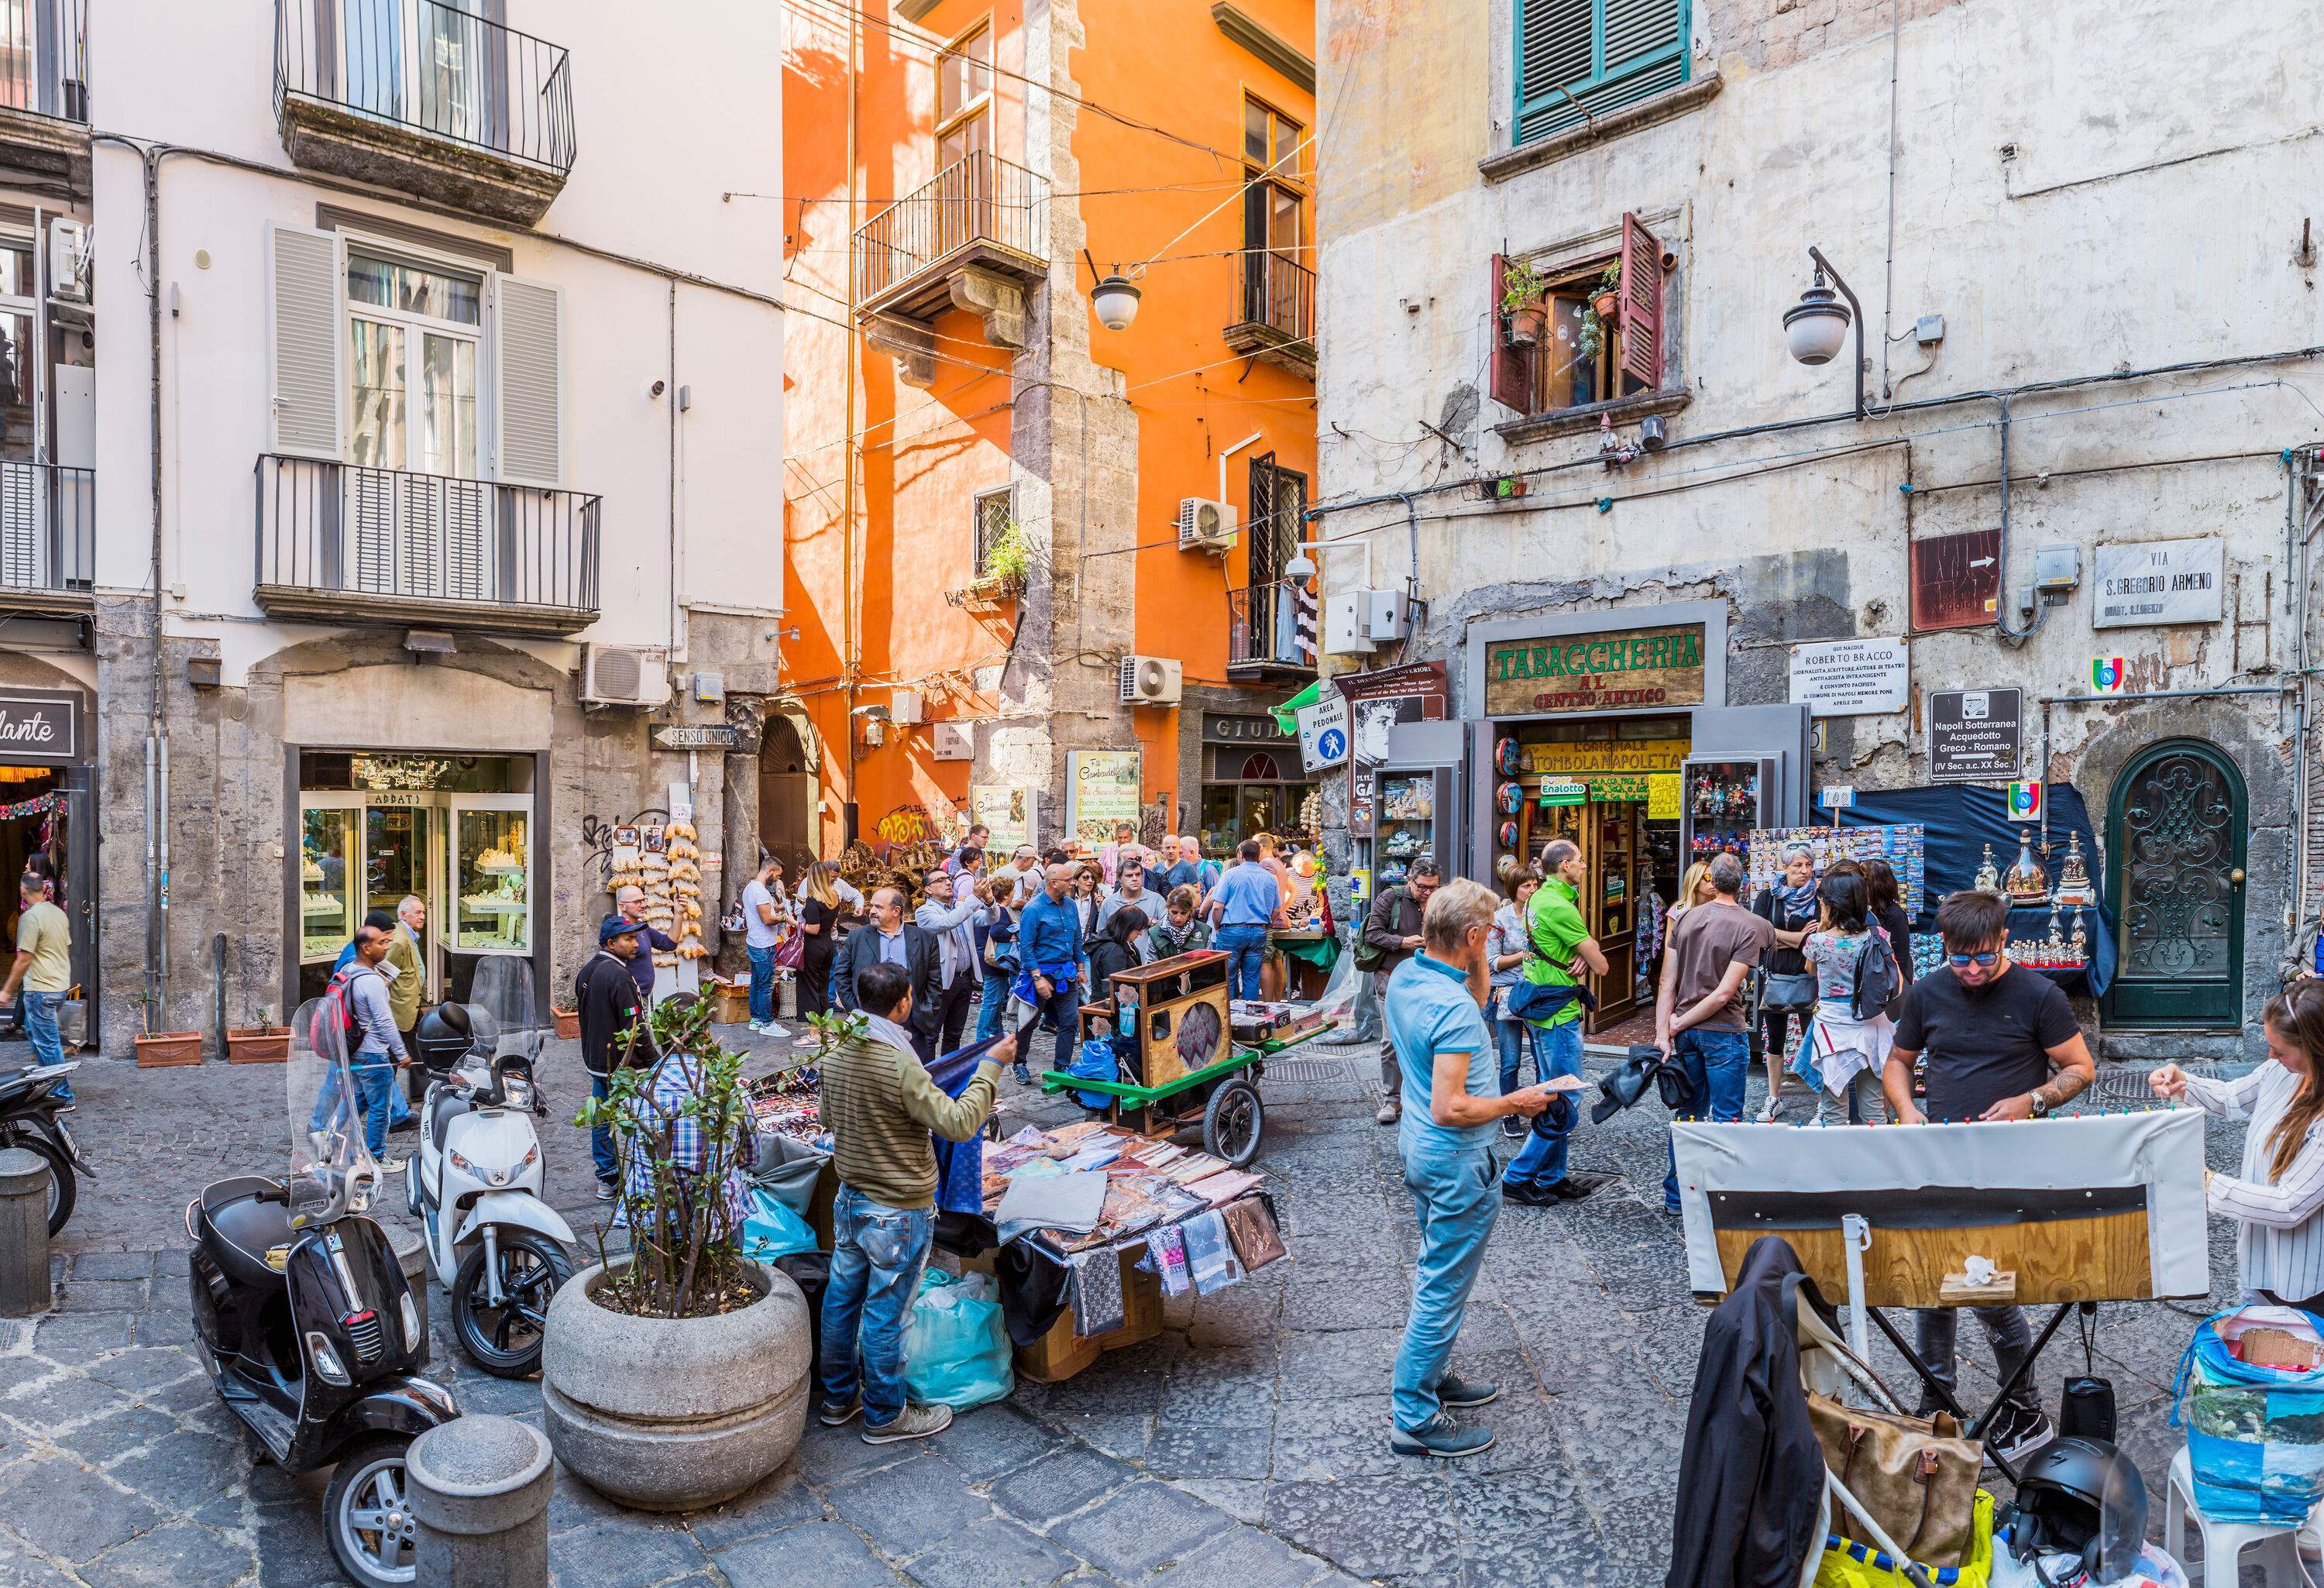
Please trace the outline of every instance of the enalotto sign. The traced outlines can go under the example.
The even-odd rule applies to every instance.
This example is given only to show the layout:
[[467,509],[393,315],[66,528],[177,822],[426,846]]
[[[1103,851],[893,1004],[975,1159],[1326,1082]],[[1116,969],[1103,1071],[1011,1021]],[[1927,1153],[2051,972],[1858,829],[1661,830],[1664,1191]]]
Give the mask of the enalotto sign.
[[1486,711],[1489,716],[1587,712],[1701,704],[1704,697],[1704,630],[1694,624],[1489,644],[1486,654]]
[[0,764],[11,761],[60,764],[78,760],[79,697],[70,692],[31,689],[0,690]]
[[1809,705],[1812,716],[1824,717],[1897,713],[1908,706],[1909,670],[1905,642],[1902,638],[1831,641],[1797,644],[1791,648],[1789,696],[1792,703]]
[[2098,546],[2094,556],[2098,586],[2092,600],[2093,628],[2218,623],[2223,617],[2224,552],[2220,538],[2194,538]]

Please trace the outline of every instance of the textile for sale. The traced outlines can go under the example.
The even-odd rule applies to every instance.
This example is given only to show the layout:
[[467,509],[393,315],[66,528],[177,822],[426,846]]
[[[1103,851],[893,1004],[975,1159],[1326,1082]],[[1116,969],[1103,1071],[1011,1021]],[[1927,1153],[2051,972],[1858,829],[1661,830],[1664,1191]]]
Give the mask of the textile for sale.
[[1102,1215],[1107,1190],[1107,1178],[1101,1171],[1012,1177],[993,1216],[1006,1242],[1013,1230],[1045,1228],[1085,1234],[1095,1228]]
[[1198,1295],[1208,1295],[1238,1282],[1244,1276],[1226,1233],[1224,1222],[1213,1209],[1181,1224],[1192,1280]]
[[1074,1334],[1083,1337],[1109,1333],[1124,1325],[1125,1315],[1119,1256],[1111,1247],[1081,1252],[1071,1260],[1073,1278],[1069,1292],[1074,1315]]
[[1272,1214],[1264,1202],[1255,1197],[1246,1197],[1220,1210],[1234,1251],[1246,1272],[1258,1269],[1287,1254]]
[[1175,1297],[1184,1295],[1192,1288],[1182,1229],[1174,1223],[1151,1233],[1147,1237],[1148,1253],[1166,1296]]

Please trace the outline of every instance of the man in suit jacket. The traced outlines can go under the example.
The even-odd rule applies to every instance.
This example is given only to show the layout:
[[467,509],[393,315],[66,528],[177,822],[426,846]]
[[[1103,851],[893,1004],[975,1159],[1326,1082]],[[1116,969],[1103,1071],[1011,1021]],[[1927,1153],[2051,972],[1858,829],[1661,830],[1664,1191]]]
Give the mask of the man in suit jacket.
[[[425,996],[426,970],[420,937],[427,924],[426,902],[416,895],[407,895],[398,903],[396,923],[385,961],[397,971],[388,986],[389,1007],[399,1032],[408,1042]],[[407,1068],[407,1085],[411,1103],[417,1104],[423,1099],[429,1078],[425,1066],[415,1063]]]
[[935,934],[906,919],[908,901],[901,890],[887,885],[872,891],[868,906],[870,924],[850,935],[841,946],[832,973],[832,994],[840,1010],[854,1012],[866,1007],[857,990],[858,974],[874,965],[887,962],[900,966],[909,977],[912,998],[908,1027],[922,1063],[933,1063],[944,1004],[941,948]]

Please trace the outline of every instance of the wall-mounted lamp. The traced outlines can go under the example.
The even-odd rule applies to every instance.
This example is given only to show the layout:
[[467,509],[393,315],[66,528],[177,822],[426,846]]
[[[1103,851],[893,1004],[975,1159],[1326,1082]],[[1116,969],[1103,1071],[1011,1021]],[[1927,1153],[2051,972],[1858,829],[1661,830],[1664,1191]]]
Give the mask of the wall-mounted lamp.
[[1090,293],[1093,308],[1101,324],[1110,331],[1126,331],[1136,319],[1143,291],[1136,282],[1143,277],[1145,266],[1134,263],[1126,270],[1120,266],[1101,277],[1088,250],[1084,249],[1084,260],[1089,263],[1094,283]]
[[1799,301],[1783,314],[1783,323],[1789,350],[1796,361],[1812,367],[1830,363],[1845,347],[1851,324],[1855,334],[1855,417],[1859,420],[1868,416],[1864,392],[1863,313],[1855,293],[1815,246],[1807,251],[1815,266],[1814,279]]

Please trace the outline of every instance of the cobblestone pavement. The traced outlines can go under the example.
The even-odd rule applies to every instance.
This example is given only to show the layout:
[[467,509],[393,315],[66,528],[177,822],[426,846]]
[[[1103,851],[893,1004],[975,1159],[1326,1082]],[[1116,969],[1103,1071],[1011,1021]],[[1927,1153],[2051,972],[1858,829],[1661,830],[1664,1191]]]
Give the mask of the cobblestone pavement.
[[[1476,1414],[1499,1435],[1489,1454],[1462,1464],[1398,1459],[1386,1449],[1389,1367],[1404,1314],[1416,1231],[1389,1131],[1372,1125],[1372,1049],[1309,1048],[1318,1063],[1266,1080],[1268,1136],[1259,1162],[1275,1178],[1293,1258],[1216,1297],[1168,1304],[1167,1333],[1056,1386],[1021,1385],[1009,1402],[967,1414],[934,1441],[872,1448],[849,1430],[812,1430],[784,1470],[733,1505],[676,1519],[621,1511],[560,1471],[551,1514],[553,1569],[566,1586],[1025,1588],[1060,1582],[1158,1587],[1305,1588],[1365,1579],[1423,1588],[1659,1583],[1689,1389],[1705,1316],[1687,1294],[1674,1226],[1659,1211],[1663,1115],[1645,1107],[1577,1137],[1575,1168],[1618,1177],[1590,1201],[1550,1210],[1505,1207],[1460,1344],[1460,1369],[1502,1384],[1502,1399]],[[37,1322],[0,1325],[0,1584],[309,1587],[338,1582],[317,1516],[321,1475],[294,1481],[263,1463],[198,1369],[189,1349],[181,1206],[207,1178],[273,1166],[285,1148],[281,1071],[215,1066],[150,1073],[100,1060],[80,1072],[78,1126],[100,1168],[61,1244],[58,1310]],[[2116,1384],[2124,1436],[2157,1494],[2175,1438],[2166,1426],[2170,1381],[2193,1314],[2161,1305],[2103,1307],[2090,1362]],[[430,1368],[469,1408],[538,1419],[538,1386],[476,1374],[437,1317]],[[585,1233],[595,1220],[582,1134],[553,1121],[544,1127],[553,1199]],[[2085,1361],[2070,1324],[2043,1359],[2046,1401]],[[567,1044],[546,1070],[561,1114],[578,1066]],[[2215,1303],[2234,1281],[2232,1243],[2215,1227]],[[1989,1358],[1966,1328],[1966,1380],[1990,1392]],[[1005,1106],[1024,1118],[1058,1113],[1004,1081]],[[2215,1128],[2211,1161],[2231,1163],[2239,1142]],[[1882,1371],[1900,1385],[1904,1370],[1883,1347]]]

